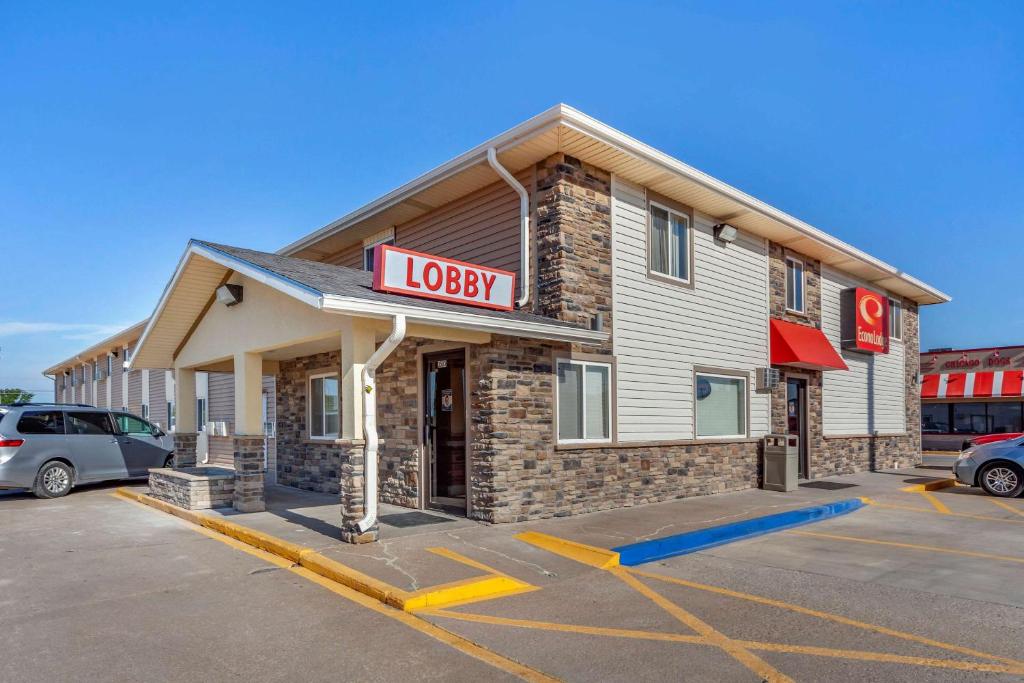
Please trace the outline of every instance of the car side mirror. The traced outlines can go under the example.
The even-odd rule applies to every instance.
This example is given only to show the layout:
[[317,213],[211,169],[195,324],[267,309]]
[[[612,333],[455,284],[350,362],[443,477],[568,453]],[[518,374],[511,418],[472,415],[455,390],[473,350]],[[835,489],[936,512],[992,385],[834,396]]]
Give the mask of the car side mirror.
[[165,436],[165,432],[160,429],[154,429],[152,433],[153,437],[159,438]]

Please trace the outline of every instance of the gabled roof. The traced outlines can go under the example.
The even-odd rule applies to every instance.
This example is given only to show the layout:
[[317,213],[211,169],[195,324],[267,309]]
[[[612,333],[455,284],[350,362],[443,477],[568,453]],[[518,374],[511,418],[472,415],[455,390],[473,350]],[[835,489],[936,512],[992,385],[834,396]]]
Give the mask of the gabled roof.
[[607,339],[609,333],[597,332],[568,323],[520,311],[498,311],[373,291],[372,273],[346,267],[196,240],[191,240],[143,333],[130,364],[142,367],[171,367],[181,345],[209,307],[213,293],[235,271],[322,311],[366,317],[387,318],[401,313],[411,322],[550,340],[597,343]]
[[815,227],[788,214],[564,104],[559,104],[285,247],[279,250],[280,254],[320,260],[343,247],[376,232],[403,223],[497,181],[497,177],[486,161],[487,149],[494,147],[503,166],[515,172],[560,151],[683,203],[707,215],[798,251],[882,288],[922,304],[946,303],[951,298],[943,292]]
[[147,321],[141,321],[91,346],[69,358],[62,361],[43,371],[43,375],[52,375],[62,369],[71,366],[76,366],[128,344],[136,339],[142,332]]

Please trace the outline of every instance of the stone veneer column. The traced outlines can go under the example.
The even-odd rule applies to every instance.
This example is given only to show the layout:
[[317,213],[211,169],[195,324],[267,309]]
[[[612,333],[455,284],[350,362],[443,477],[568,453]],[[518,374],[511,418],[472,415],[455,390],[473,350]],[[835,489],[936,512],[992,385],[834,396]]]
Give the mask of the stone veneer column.
[[244,436],[236,435],[233,440],[233,450],[235,473],[233,507],[240,512],[256,512],[265,510],[264,436]]
[[335,442],[342,450],[342,458],[340,484],[340,493],[341,511],[343,524],[341,537],[343,541],[356,544],[378,541],[379,523],[363,533],[359,530],[356,523],[365,515],[365,475],[364,440],[340,440]]
[[195,467],[197,463],[197,457],[196,453],[197,445],[197,433],[184,433],[176,432],[173,434],[174,452],[174,467],[178,468]]

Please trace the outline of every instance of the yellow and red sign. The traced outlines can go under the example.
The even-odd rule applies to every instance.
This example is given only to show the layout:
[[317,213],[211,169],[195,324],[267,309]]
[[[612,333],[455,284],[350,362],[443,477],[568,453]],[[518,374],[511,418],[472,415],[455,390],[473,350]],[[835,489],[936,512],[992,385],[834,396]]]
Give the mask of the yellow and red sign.
[[401,294],[504,311],[513,311],[515,285],[515,273],[408,250],[388,245],[380,245],[375,248],[373,290]]
[[842,349],[870,353],[889,353],[889,305],[887,297],[871,290],[861,287],[844,290],[841,296],[842,340]]

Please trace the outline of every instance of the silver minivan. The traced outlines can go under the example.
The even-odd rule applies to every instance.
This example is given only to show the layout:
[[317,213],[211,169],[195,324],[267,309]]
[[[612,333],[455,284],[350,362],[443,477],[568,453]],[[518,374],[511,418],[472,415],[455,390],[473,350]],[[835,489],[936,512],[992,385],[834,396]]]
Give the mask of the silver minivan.
[[53,498],[66,495],[74,485],[147,476],[149,467],[170,467],[173,463],[173,439],[157,426],[130,413],[80,405],[54,404],[0,404],[0,488],[28,488],[40,498]]

